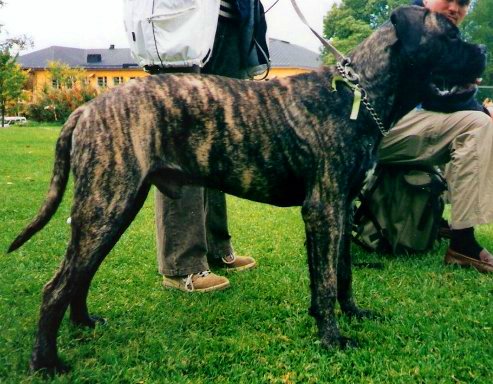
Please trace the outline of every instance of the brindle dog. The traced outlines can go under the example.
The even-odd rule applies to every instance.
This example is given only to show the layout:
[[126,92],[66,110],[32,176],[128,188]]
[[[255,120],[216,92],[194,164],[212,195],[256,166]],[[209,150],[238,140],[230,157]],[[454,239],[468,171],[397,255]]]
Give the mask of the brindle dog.
[[[8,251],[16,250],[48,222],[61,201],[71,168],[74,176],[75,185],[71,227],[72,233],[65,258],[52,280],[44,288],[38,330],[30,365],[32,370],[60,370],[64,368],[57,356],[56,337],[64,313],[70,304],[70,319],[76,324],[93,327],[96,319],[88,314],[86,300],[91,280],[102,261],[132,221],[142,206],[152,184],[170,197],[179,198],[181,185],[190,184],[215,188],[236,196],[279,206],[301,206],[305,228],[311,286],[311,315],[315,317],[323,346],[343,345],[348,341],[340,335],[334,312],[336,298],[345,314],[358,316],[365,314],[353,302],[351,282],[351,264],[347,234],[350,221],[350,207],[367,170],[373,165],[381,134],[367,110],[362,108],[357,121],[349,120],[353,97],[352,90],[340,83],[335,92],[331,88],[332,77],[338,74],[334,68],[328,67],[315,72],[264,82],[242,81],[215,76],[177,75],[153,76],[131,82],[106,93],[76,110],[67,121],[57,142],[54,172],[48,195],[38,215],[15,240]],[[387,127],[411,110],[431,87],[431,74],[440,74],[450,80],[472,83],[486,66],[484,48],[462,42],[455,27],[443,17],[417,7],[402,7],[393,12],[391,19],[357,48],[351,56],[353,67],[361,77],[360,81],[377,113]]]

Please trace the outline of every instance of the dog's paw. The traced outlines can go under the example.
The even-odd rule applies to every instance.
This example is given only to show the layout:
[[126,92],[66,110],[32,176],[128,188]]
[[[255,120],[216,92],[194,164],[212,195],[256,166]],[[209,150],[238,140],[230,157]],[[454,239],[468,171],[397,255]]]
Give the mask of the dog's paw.
[[351,319],[374,319],[378,317],[377,313],[371,310],[363,309],[357,306],[352,299],[350,300],[340,301],[340,305],[342,313],[347,316]]
[[31,374],[35,374],[39,375],[43,377],[52,377],[56,374],[64,374],[70,371],[70,366],[66,364],[59,359],[52,361],[48,362],[40,360],[41,359],[32,358],[29,365],[29,370]]
[[325,337],[321,338],[321,344],[324,349],[329,349],[340,348],[338,349],[354,348],[358,346],[358,345],[357,341],[351,338],[345,337],[340,335],[336,338],[332,338],[334,337],[329,338]]
[[327,349],[338,348],[343,348],[353,347],[357,345],[355,341],[347,337],[341,335],[335,321],[330,321],[323,324],[319,322],[319,332],[320,342],[323,348]]
[[93,315],[94,316],[86,316],[82,317],[76,316],[71,316],[71,322],[75,325],[81,327],[95,328],[97,324],[101,325],[105,325],[107,324],[107,320],[102,317]]
[[356,306],[351,306],[350,308],[346,308],[342,309],[342,312],[347,316],[352,319],[376,319],[380,316],[374,311],[360,308]]

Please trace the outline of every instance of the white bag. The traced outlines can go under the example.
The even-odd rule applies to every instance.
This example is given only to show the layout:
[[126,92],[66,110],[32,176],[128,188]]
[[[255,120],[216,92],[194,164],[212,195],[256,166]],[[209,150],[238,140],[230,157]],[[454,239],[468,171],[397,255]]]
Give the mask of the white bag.
[[194,65],[203,66],[211,56],[218,20],[220,0],[124,0],[125,14],[125,27],[132,54],[140,66],[187,67]]

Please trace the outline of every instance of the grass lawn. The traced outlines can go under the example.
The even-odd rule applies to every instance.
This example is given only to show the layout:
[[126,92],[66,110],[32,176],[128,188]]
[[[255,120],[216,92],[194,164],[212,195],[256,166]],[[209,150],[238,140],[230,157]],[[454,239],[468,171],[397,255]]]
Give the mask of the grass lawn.
[[[387,258],[353,249],[357,262],[383,261],[384,270],[354,268],[354,285],[356,300],[363,307],[371,308],[383,316],[377,320],[351,321],[338,313],[341,332],[359,342],[358,348],[323,350],[319,344],[313,319],[308,316],[309,285],[304,244],[304,231],[299,208],[281,209],[229,197],[230,227],[237,253],[255,256],[260,264],[256,270],[230,275],[232,289],[210,294],[188,294],[164,290],[156,268],[153,199],[151,192],[143,209],[96,274],[89,296],[89,310],[108,319],[108,324],[92,330],[77,329],[64,319],[58,338],[60,356],[72,366],[71,373],[52,379],[59,383],[493,383],[493,277],[471,270],[447,267],[442,264],[445,244],[430,254],[411,257]],[[0,383],[42,383],[42,377],[29,375],[27,370],[38,314],[42,287],[52,276],[64,254],[69,234],[68,218],[72,190],[70,186],[61,207],[48,225],[21,249],[7,256],[8,245],[37,211],[45,195],[51,175],[54,145],[60,126],[0,128],[0,355]],[[487,247],[493,250],[493,225],[478,229],[478,238]]]

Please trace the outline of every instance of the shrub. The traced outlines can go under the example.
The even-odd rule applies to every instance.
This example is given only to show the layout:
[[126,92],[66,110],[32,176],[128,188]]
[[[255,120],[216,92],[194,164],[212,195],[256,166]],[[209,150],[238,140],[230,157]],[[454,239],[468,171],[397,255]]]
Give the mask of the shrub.
[[81,68],[71,68],[66,64],[59,62],[50,62],[48,66],[51,81],[50,85],[46,85],[35,97],[33,101],[29,106],[27,112],[28,117],[33,120],[50,122],[57,121],[65,121],[73,110],[95,97],[99,92],[88,84],[86,71]]
[[27,114],[30,119],[38,121],[65,121],[73,110],[98,95],[96,90],[88,85],[76,85],[71,88],[64,87],[56,88],[47,87],[38,94],[33,102],[29,105]]

